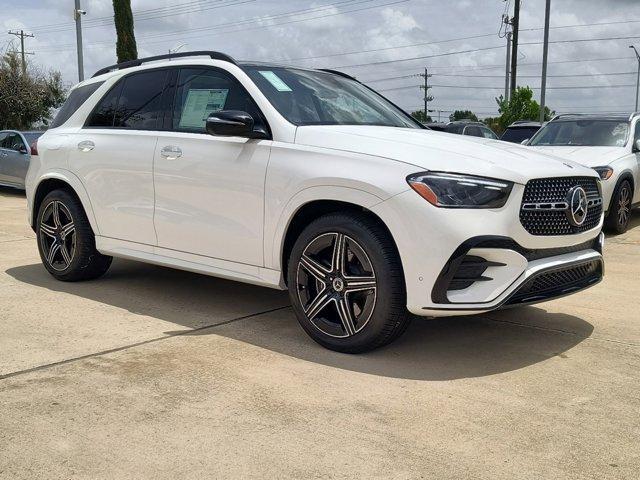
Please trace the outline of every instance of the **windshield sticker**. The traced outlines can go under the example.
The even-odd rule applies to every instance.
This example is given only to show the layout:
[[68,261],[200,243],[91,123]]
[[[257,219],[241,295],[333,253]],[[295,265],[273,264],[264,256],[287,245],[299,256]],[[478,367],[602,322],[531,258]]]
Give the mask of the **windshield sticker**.
[[270,82],[273,87],[280,92],[291,92],[292,90],[285,82],[272,71],[258,71],[266,80]]
[[203,128],[207,118],[210,114],[224,109],[229,91],[228,89],[190,89],[183,107],[179,125],[180,128]]

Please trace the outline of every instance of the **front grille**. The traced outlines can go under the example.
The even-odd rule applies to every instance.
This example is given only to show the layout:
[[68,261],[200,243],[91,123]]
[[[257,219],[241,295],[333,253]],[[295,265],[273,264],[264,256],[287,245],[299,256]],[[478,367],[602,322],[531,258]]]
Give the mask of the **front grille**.
[[577,290],[585,288],[598,282],[602,277],[602,262],[599,260],[592,260],[580,264],[561,268],[546,272],[541,273],[533,277],[517,290],[512,296],[507,303],[512,304],[529,303],[548,299],[564,295]]
[[[538,236],[567,235],[581,233],[594,228],[599,224],[602,212],[602,205],[600,189],[596,178],[586,177],[564,177],[560,178],[537,179],[529,181],[525,187],[520,215],[520,220],[523,226],[530,234]],[[579,226],[572,225],[569,220],[566,209],[560,209],[563,205],[569,208],[567,197],[571,189],[576,186],[580,186],[586,191],[588,201],[595,201],[597,205],[591,205],[588,209],[584,222]],[[543,208],[537,209],[524,208],[524,205],[542,204]]]

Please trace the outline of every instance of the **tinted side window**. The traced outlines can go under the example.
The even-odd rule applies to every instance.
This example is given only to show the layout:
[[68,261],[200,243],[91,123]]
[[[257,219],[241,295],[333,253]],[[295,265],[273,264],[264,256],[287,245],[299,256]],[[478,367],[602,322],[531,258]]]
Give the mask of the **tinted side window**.
[[162,95],[168,70],[158,70],[133,74],[125,78],[115,114],[113,127],[142,130],[153,130],[157,128],[158,119],[162,117]]
[[205,132],[205,126],[206,120],[210,114],[222,110],[239,110],[249,113],[254,119],[257,126],[265,126],[258,108],[248,93],[240,83],[230,75],[219,70],[195,68],[183,68],[179,72],[172,118],[172,129],[176,131]]
[[484,127],[479,127],[482,133],[485,138],[497,139],[497,137],[493,131],[488,128]]
[[95,108],[88,120],[85,126],[92,127],[112,127],[114,123],[114,116],[124,81],[121,81],[105,95]]
[[20,135],[16,133],[9,133],[3,140],[1,144],[2,148],[18,151],[25,147],[24,143]]
[[94,82],[94,83],[74,89],[58,112],[55,118],[51,124],[51,128],[57,127],[65,123],[78,109],[104,82]]
[[640,120],[636,123],[634,137],[634,141],[640,139]]
[[476,126],[469,126],[464,130],[464,135],[471,136],[480,137],[484,137],[480,128]]

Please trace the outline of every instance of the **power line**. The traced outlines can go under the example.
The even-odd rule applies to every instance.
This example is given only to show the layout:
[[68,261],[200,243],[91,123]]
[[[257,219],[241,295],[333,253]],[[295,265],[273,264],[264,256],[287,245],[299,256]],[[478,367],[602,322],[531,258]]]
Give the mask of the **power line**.
[[[599,85],[577,86],[567,86],[547,87],[548,90],[568,90],[585,89],[608,88],[620,88],[635,87],[635,84],[618,84],[614,85]],[[432,84],[431,87],[436,88],[472,89],[485,90],[502,90],[503,87],[476,86],[466,85],[440,85]],[[395,87],[376,90],[380,92],[403,90],[407,89],[420,88],[420,85],[410,85],[406,86]],[[539,87],[527,87],[533,90],[541,89]]]
[[[167,40],[147,42],[143,41],[147,39],[160,37],[181,35],[183,39],[192,39],[236,32],[245,32],[249,30],[254,30],[313,20],[373,9],[407,2],[412,0],[396,0],[376,5],[372,5],[355,9],[347,10],[306,18],[290,20],[283,22],[266,25],[262,25],[246,28],[250,24],[264,22],[285,17],[309,14],[331,9],[336,6],[351,7],[364,3],[369,3],[377,0],[349,0],[325,5],[321,7],[317,7],[274,15],[269,16],[255,17],[250,19],[211,26],[192,29],[185,29],[177,31],[160,33],[139,37],[140,42],[144,45],[163,43]],[[242,30],[230,30],[186,37],[184,37],[185,32],[197,32],[205,30],[214,30],[235,27],[244,27]],[[108,41],[94,42],[87,46],[111,45],[112,41]],[[59,45],[52,49],[57,51],[72,45]]]

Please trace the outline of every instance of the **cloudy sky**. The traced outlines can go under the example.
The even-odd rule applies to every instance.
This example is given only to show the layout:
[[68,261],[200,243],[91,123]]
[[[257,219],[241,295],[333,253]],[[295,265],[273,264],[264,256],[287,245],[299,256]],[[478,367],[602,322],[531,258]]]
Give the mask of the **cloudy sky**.
[[[182,50],[220,50],[239,59],[282,61],[301,66],[339,69],[358,77],[409,111],[421,108],[423,92],[417,87],[423,80],[416,75],[429,68],[434,99],[429,108],[443,111],[443,117],[456,109],[471,109],[483,117],[497,113],[494,98],[504,90],[505,39],[499,36],[501,17],[507,7],[512,15],[514,1],[488,0],[132,0],[139,56],[157,55],[183,44]],[[552,0],[547,105],[559,112],[631,111],[634,106],[637,62],[629,45],[635,43],[640,51],[640,0]],[[60,70],[67,85],[77,82],[75,31],[72,15],[74,0],[0,0],[4,30],[22,29],[36,36],[25,40],[30,62],[41,68]],[[85,75],[90,76],[99,68],[116,62],[112,0],[81,0],[82,8],[88,12],[83,18]],[[522,0],[518,84],[531,86],[539,97],[545,0]],[[5,33],[0,42],[3,50],[19,47],[17,39]]]

